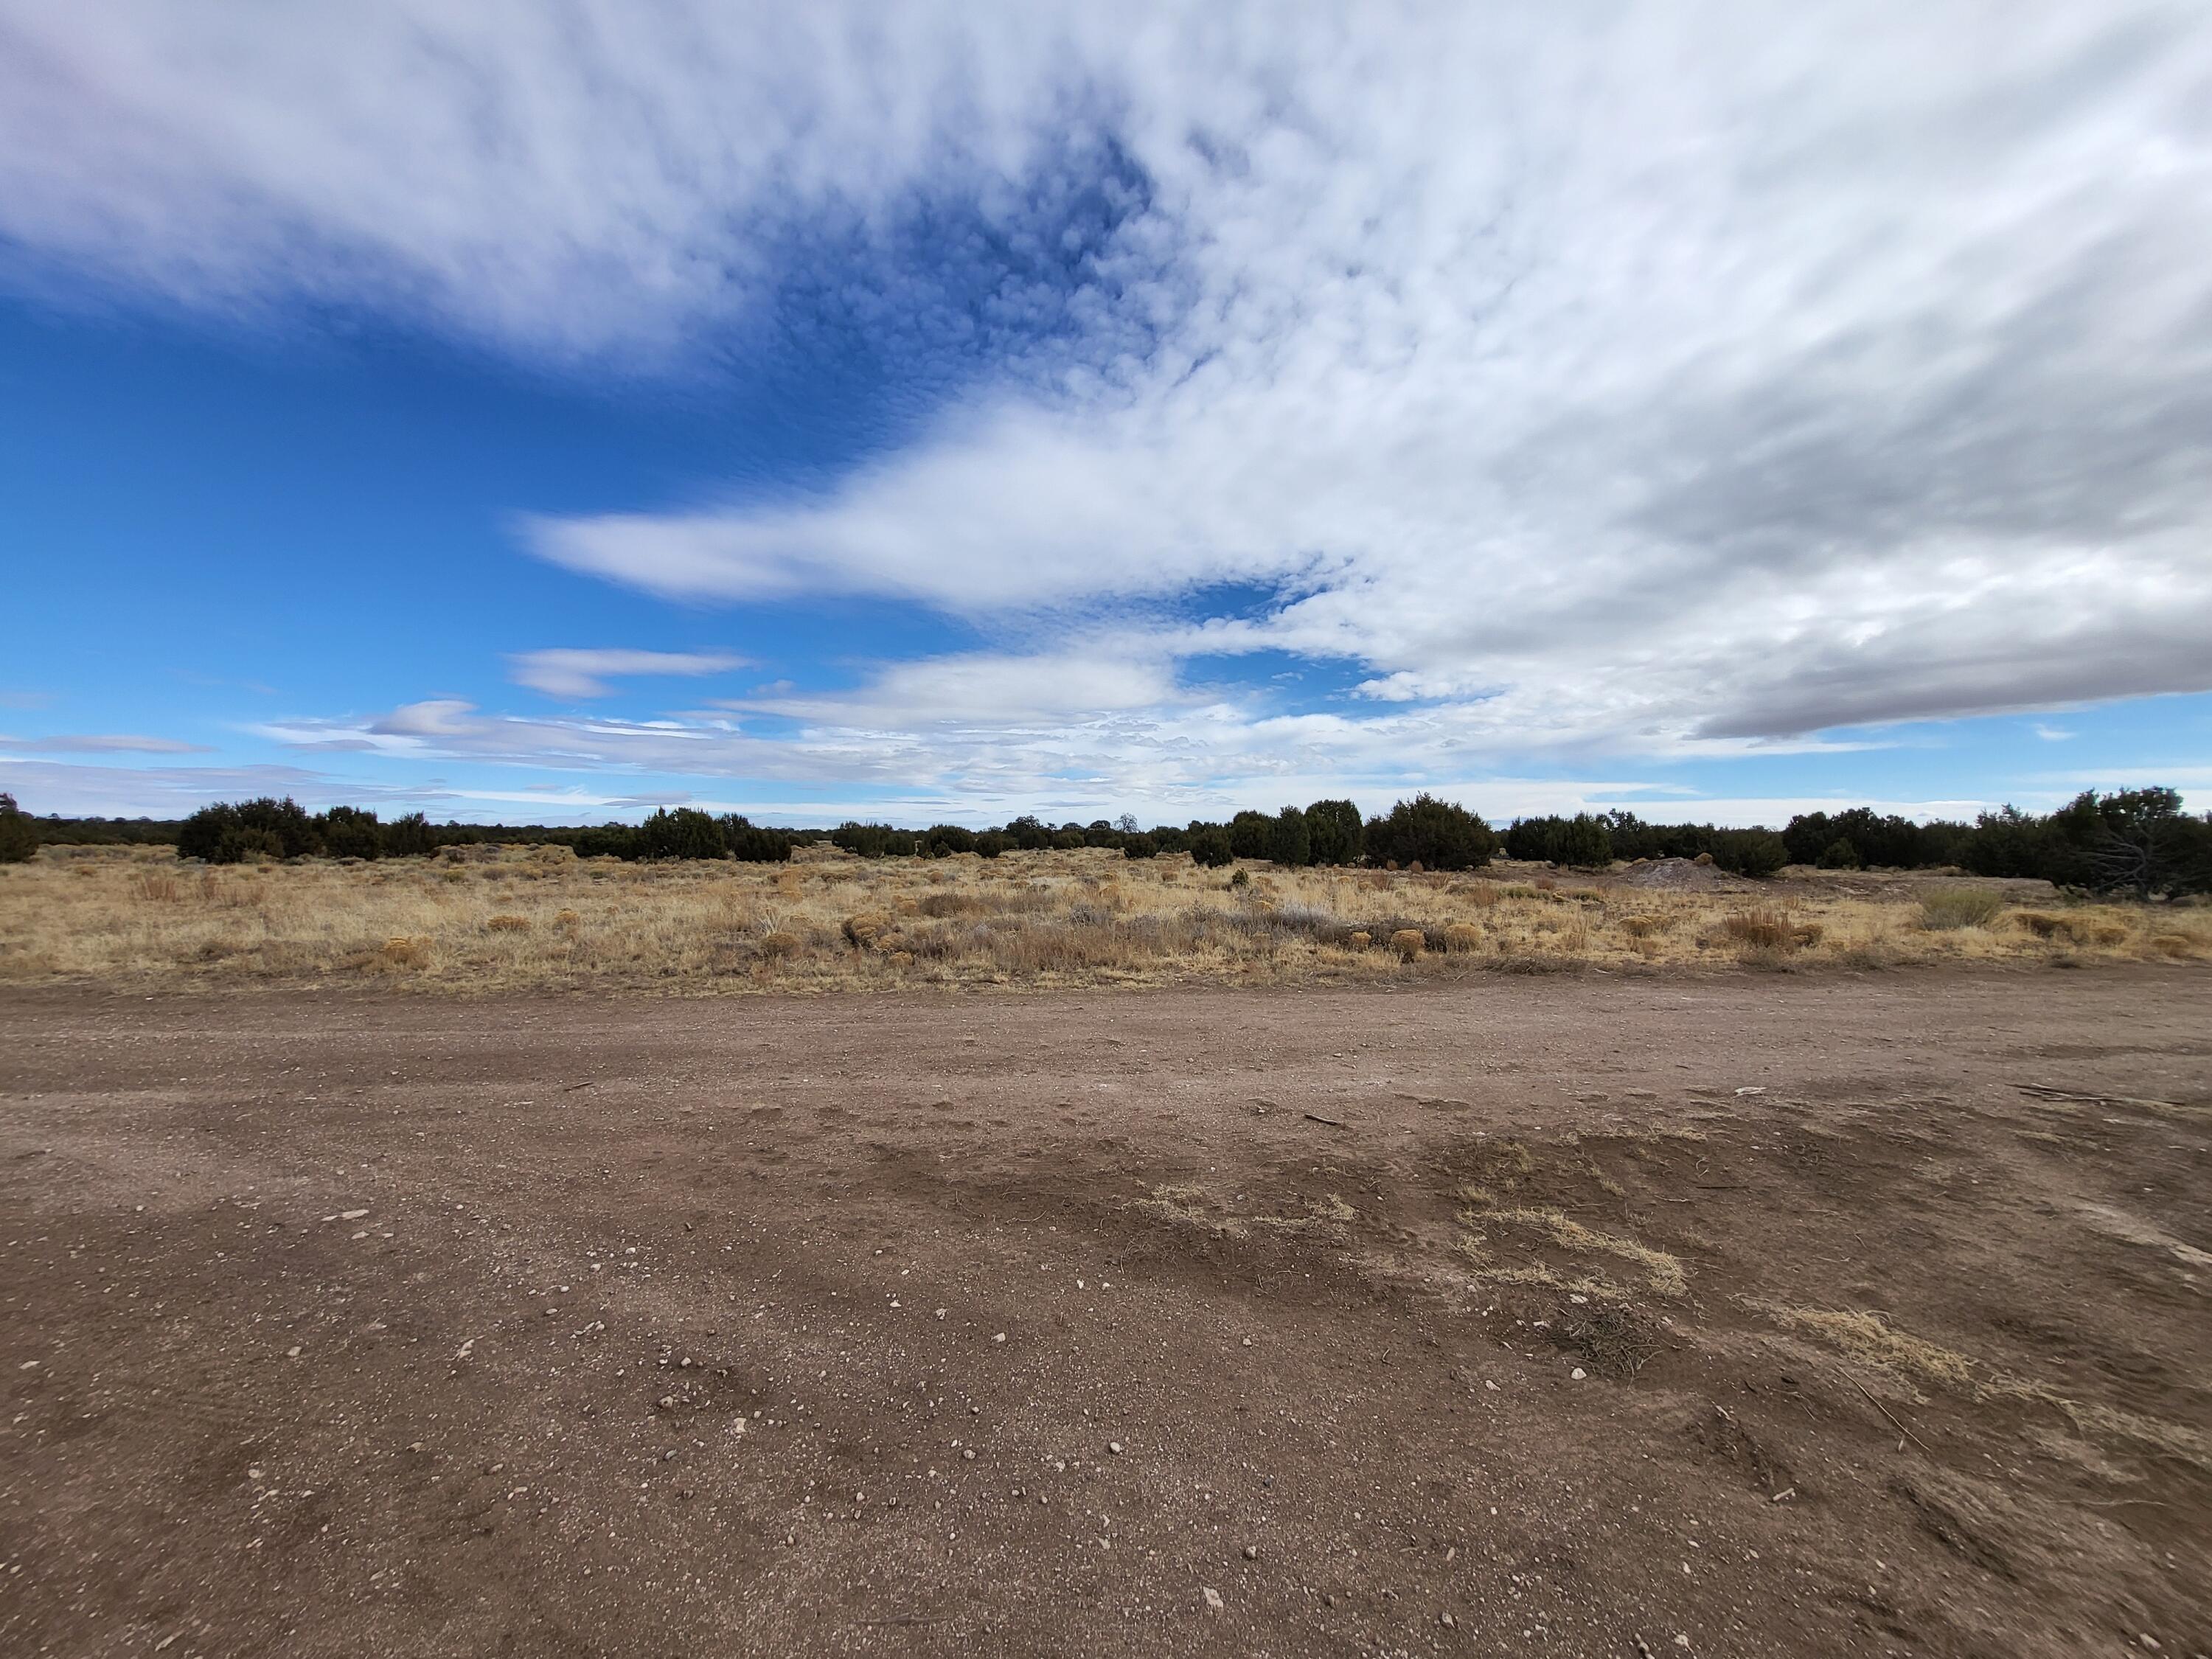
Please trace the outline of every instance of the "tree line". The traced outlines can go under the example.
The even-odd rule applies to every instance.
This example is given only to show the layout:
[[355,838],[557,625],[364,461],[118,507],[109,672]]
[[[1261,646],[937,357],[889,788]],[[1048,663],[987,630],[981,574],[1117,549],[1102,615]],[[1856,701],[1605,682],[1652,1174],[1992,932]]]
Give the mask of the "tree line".
[[2169,897],[2212,891],[2212,816],[2185,813],[2177,790],[2151,787],[2079,796],[2056,812],[2035,816],[2007,805],[1973,822],[1918,822],[1863,808],[1798,815],[1782,830],[1646,822],[1629,811],[1516,818],[1501,833],[1467,808],[1422,793],[1369,818],[1348,799],[1143,829],[1133,817],[1053,825],[1030,815],[981,831],[951,823],[915,829],[854,820],[827,831],[757,826],[743,815],[663,807],[639,823],[583,826],[433,823],[420,811],[384,821],[371,810],[339,805],[312,815],[289,798],[213,804],[181,820],[33,817],[0,793],[0,862],[27,860],[42,843],[175,844],[180,856],[216,864],[319,856],[366,859],[429,855],[448,846],[487,843],[568,845],[581,857],[784,862],[796,847],[826,842],[863,858],[943,856],[1093,848],[1117,850],[1133,860],[1185,853],[1203,867],[1261,860],[1291,867],[1364,866],[1454,872],[1484,866],[1495,856],[1598,870],[1615,860],[1707,857],[1723,870],[1759,878],[1792,863],[1834,869],[1960,867],[1978,875],[2044,878],[2062,887]]

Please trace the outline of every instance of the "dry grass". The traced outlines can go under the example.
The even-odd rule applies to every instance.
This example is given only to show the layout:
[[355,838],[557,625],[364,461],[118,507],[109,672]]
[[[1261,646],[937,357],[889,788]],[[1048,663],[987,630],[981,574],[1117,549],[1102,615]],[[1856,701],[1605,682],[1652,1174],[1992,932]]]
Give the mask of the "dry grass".
[[1647,1247],[1636,1240],[1589,1228],[1553,1208],[1478,1209],[1462,1214],[1462,1224],[1478,1228],[1497,1225],[1523,1228],[1544,1236],[1560,1249],[1583,1255],[1607,1255],[1643,1269],[1648,1288],[1657,1294],[1678,1297],[1686,1291],[1686,1274],[1679,1257]]
[[1898,1329],[1874,1313],[1793,1306],[1773,1301],[1760,1301],[1753,1305],[1785,1328],[1819,1336],[1848,1356],[1897,1372],[1917,1381],[1957,1389],[1969,1389],[1974,1379],[1974,1363],[1965,1356]]
[[1972,927],[1986,927],[1996,918],[2005,908],[2002,896],[1984,889],[1966,888],[1946,888],[1927,894],[1921,901],[1923,926],[1931,929],[1951,930]]
[[2205,1470],[2212,1470],[2212,1437],[2195,1427],[2117,1407],[2074,1400],[2039,1382],[2024,1379],[1899,1329],[1872,1313],[1794,1306],[1773,1300],[1756,1299],[1747,1304],[1784,1328],[1820,1338],[1850,1358],[1880,1368],[1911,1382],[1935,1386],[1980,1402],[2045,1407],[2061,1412],[2081,1433],[2101,1441],[2127,1443]]
[[1104,850],[870,863],[818,848],[788,866],[637,865],[577,860],[562,848],[475,848],[434,860],[210,868],[178,865],[167,849],[48,849],[29,865],[0,867],[0,984],[89,980],[173,984],[371,982],[452,991],[616,985],[698,991],[1206,981],[1255,984],[1460,976],[1476,972],[1773,966],[1794,970],[1967,962],[2201,961],[2212,957],[2212,915],[2165,907],[2104,905],[2008,910],[1987,890],[1973,890],[1980,925],[1929,927],[1923,897],[1852,898],[1812,882],[1777,881],[1753,904],[1725,893],[1667,892],[1486,876],[1243,867],[1242,884],[1177,857],[1134,863]]

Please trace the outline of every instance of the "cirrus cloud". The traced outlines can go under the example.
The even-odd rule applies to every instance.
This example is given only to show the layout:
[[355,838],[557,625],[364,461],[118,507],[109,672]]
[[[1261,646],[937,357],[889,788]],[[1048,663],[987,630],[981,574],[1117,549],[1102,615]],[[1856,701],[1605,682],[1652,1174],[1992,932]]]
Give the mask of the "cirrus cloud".
[[748,665],[750,659],[725,652],[685,653],[611,648],[545,648],[508,656],[510,678],[517,684],[556,698],[588,699],[610,696],[614,689],[608,681],[619,677],[705,677]]

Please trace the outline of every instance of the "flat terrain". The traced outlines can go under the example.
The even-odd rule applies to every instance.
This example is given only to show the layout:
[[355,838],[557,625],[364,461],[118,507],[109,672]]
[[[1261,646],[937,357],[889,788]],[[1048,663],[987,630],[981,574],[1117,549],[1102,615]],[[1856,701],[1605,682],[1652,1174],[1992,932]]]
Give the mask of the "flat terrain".
[[1530,972],[1880,969],[1896,966],[2212,963],[2212,908],[2188,904],[2081,902],[2039,881],[1991,880],[1948,872],[1832,872],[1798,867],[1757,882],[1676,859],[1585,872],[1499,861],[1476,873],[1281,867],[1260,860],[1210,871],[1180,855],[1135,861],[1105,849],[867,860],[819,845],[787,864],[578,860],[563,847],[451,847],[437,858],[211,866],[178,863],[169,848],[48,848],[31,864],[0,866],[0,987],[81,983],[143,993],[230,988],[399,988],[436,995],[639,988],[710,995],[1020,987],[1346,985]]
[[2212,983],[2199,969],[2116,964],[2075,974],[1956,967],[1878,975],[1511,977],[1299,991],[718,1000],[538,995],[465,1000],[283,991],[145,998],[61,988],[0,993],[0,1652],[30,1655],[1547,1654],[2056,1655],[2212,1652]]

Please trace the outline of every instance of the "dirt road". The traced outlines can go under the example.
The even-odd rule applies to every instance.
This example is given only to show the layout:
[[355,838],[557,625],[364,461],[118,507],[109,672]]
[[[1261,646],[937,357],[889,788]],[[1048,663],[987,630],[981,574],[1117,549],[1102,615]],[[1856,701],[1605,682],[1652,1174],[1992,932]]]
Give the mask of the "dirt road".
[[2212,981],[2197,970],[1516,981],[1399,991],[720,1001],[9,994],[0,999],[0,1650],[11,1655],[1559,1654],[2055,1655],[2212,1652]]

